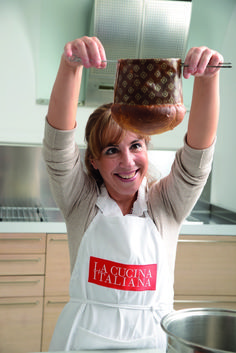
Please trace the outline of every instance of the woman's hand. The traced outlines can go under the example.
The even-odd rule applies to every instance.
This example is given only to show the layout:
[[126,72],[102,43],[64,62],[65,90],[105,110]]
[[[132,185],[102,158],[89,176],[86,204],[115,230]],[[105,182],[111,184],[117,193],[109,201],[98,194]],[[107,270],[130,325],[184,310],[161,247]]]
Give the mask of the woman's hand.
[[[67,43],[64,48],[64,57],[69,65],[73,67],[80,66],[82,65],[86,68],[94,67],[97,68],[106,68],[106,56],[105,51],[103,46],[97,37],[90,37],[84,36],[84,37],[77,39]],[[73,62],[73,59],[75,56],[80,58],[82,62]]]
[[192,75],[196,77],[210,77],[215,75],[221,68],[208,67],[208,65],[212,66],[216,66],[224,62],[223,56],[219,53],[204,46],[200,47],[194,47],[190,49],[186,56],[184,64],[183,74],[184,78],[188,79]]

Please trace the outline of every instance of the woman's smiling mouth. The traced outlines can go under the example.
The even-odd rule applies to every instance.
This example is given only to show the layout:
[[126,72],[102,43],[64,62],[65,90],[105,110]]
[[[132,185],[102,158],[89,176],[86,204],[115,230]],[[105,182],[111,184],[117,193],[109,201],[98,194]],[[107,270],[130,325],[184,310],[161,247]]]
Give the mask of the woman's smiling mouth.
[[116,173],[115,175],[119,177],[120,179],[129,181],[134,179],[138,171],[137,169],[136,171],[135,171],[128,173]]

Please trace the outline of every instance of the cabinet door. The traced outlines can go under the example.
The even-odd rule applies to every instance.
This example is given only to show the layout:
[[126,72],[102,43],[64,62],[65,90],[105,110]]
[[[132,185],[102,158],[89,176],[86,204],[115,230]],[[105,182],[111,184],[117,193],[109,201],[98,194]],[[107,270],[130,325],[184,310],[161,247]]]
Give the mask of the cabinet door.
[[13,297],[38,296],[43,296],[44,282],[44,276],[0,276],[0,297]]
[[42,347],[42,351],[44,352],[48,351],[50,342],[53,334],[56,323],[61,312],[66,303],[70,300],[68,296],[62,297],[64,296],[60,297],[46,297],[44,301],[44,315],[43,326]]
[[18,234],[2,233],[0,235],[0,254],[24,254],[29,253],[27,254],[45,253],[46,238],[46,234],[40,233],[32,234],[16,233]]
[[45,288],[45,296],[64,296],[69,294],[70,268],[69,252],[68,247],[67,234],[52,234],[47,236],[47,244],[46,265]]
[[175,295],[182,296],[208,295],[213,296],[236,296],[236,282],[235,278],[236,268],[236,237],[232,236],[181,236],[178,244],[176,261],[175,278]]
[[14,353],[39,352],[41,348],[41,342],[43,299],[42,297],[26,297],[22,298],[0,298],[0,353]]
[[2,254],[4,255],[0,255],[0,275],[42,275],[44,274],[45,262],[45,255],[43,254],[36,254],[32,255],[28,254]]

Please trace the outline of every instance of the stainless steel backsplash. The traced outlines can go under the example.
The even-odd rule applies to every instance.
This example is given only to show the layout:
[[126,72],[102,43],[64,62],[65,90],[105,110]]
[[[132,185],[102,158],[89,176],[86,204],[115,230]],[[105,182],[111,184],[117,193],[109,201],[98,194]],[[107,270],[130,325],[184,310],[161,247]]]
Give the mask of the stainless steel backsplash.
[[[41,206],[47,208],[52,208],[56,207],[50,188],[46,167],[42,155],[42,146],[14,145],[0,145],[0,206],[22,206],[26,207],[37,206]],[[167,151],[149,151],[149,164],[150,169],[156,168],[163,177],[168,169],[170,169],[174,156],[173,151],[169,151],[169,155]],[[210,177],[202,195],[204,200],[209,202],[210,181]],[[81,149],[82,160],[84,156],[84,149]],[[170,165],[166,165],[168,161]],[[165,152],[164,156],[161,155]]]
[[[64,221],[64,220],[54,200],[50,188],[49,180],[45,163],[42,156],[42,146],[14,145],[0,145],[0,221]],[[174,151],[149,151],[149,169],[153,175],[163,176],[168,173],[174,158]],[[210,178],[201,196],[201,200],[208,205],[210,194]],[[84,157],[84,149],[81,149],[82,161]],[[195,206],[199,208],[199,203]]]
[[9,146],[2,145],[0,148],[0,206],[21,207],[31,207],[40,206],[44,207],[55,208],[56,206],[52,196],[45,164],[42,157],[42,146],[17,146],[7,145]]

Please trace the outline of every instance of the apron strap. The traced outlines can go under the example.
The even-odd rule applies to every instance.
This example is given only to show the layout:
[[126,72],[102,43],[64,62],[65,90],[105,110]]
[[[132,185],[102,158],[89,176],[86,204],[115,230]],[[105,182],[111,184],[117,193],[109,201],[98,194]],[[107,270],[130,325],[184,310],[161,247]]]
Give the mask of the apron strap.
[[86,299],[70,298],[70,302],[74,302],[86,305],[87,304],[104,306],[105,307],[118,308],[122,309],[139,310],[143,310],[152,311],[153,313],[158,310],[159,311],[165,311],[170,309],[170,306],[165,304],[153,305],[133,305],[125,304],[119,303],[121,304],[111,303],[102,302]]

